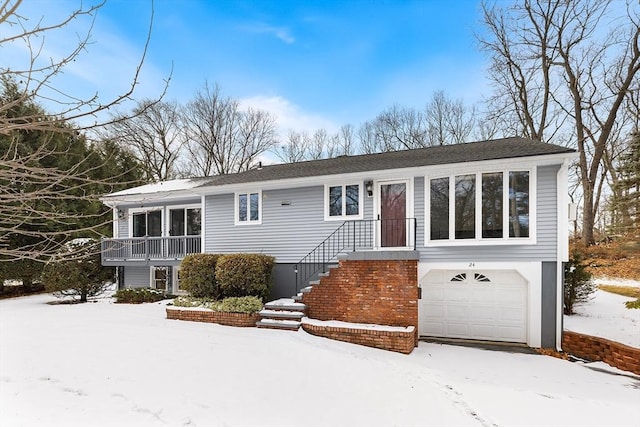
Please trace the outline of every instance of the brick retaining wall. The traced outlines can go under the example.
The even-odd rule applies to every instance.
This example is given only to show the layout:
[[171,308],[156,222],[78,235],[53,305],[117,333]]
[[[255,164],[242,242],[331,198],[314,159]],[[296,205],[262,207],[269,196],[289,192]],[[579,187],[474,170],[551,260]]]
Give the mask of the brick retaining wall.
[[640,375],[640,349],[632,347],[602,338],[564,330],[563,335],[562,346],[564,351],[572,354],[578,357],[594,361],[602,361],[614,367]]
[[404,331],[389,331],[370,329],[364,329],[330,326],[322,326],[303,322],[302,327],[305,331],[313,335],[319,336],[341,341],[407,354],[411,353],[415,346],[415,329],[411,327]]
[[166,307],[167,319],[181,320],[221,324],[221,325],[241,327],[255,327],[260,317],[257,313],[252,314],[240,313],[218,312],[206,309],[178,307]]
[[311,292],[304,294],[302,302],[307,305],[307,317],[324,321],[335,320],[346,322],[406,327],[413,326],[415,330],[414,344],[417,344],[418,306],[417,260],[339,260],[339,268],[331,269],[329,275],[320,279],[320,283],[312,288]]

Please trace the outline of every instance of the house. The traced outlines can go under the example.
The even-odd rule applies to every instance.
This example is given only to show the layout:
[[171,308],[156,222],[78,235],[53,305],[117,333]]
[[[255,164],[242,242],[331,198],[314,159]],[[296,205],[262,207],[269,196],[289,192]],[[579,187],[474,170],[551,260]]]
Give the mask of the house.
[[[562,264],[568,260],[568,164],[575,156],[575,150],[522,138],[510,138],[479,142],[266,166],[235,174],[161,182],[106,195],[101,200],[113,209],[113,238],[102,240],[103,264],[118,267],[119,286],[160,288],[175,294],[180,293],[179,267],[181,259],[188,253],[264,253],[275,257],[273,298],[292,296],[305,289],[304,301],[314,306],[311,317],[416,327],[420,336],[518,342],[534,347],[560,348],[562,329]],[[309,283],[318,284],[317,290],[307,288]]]

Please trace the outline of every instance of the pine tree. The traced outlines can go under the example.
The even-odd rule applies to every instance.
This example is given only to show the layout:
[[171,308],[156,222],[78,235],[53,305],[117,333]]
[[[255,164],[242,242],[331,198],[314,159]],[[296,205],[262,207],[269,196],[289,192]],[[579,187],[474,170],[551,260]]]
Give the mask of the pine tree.
[[636,132],[631,135],[628,148],[625,153],[621,155],[617,172],[619,177],[618,181],[614,184],[614,194],[613,194],[610,207],[613,219],[611,229],[614,234],[628,235],[640,233],[640,132]]

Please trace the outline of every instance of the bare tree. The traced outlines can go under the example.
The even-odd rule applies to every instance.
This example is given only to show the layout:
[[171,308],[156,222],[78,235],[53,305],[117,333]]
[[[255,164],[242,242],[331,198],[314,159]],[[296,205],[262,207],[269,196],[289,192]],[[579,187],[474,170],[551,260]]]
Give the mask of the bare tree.
[[[483,5],[483,21],[489,33],[480,41],[492,60],[490,75],[496,89],[495,95],[491,100],[495,120],[507,119],[509,123],[517,123],[519,134],[539,140],[561,144],[575,143],[579,152],[578,168],[583,198],[582,237],[587,244],[594,243],[594,225],[599,207],[601,190],[608,172],[606,156],[613,156],[612,147],[616,138],[616,128],[625,101],[639,90],[640,50],[640,7],[636,1],[629,1],[621,16],[614,15],[617,10],[610,1],[592,0],[525,0],[521,3],[504,7]],[[601,29],[604,23],[616,27],[605,35]],[[564,140],[563,135],[569,135],[570,141]]]
[[[122,172],[107,171],[105,165],[111,154],[101,157],[90,153],[72,152],[76,147],[84,147],[82,131],[99,128],[110,122],[106,114],[132,97],[140,75],[151,33],[151,23],[141,57],[133,72],[127,87],[121,94],[109,99],[100,98],[97,92],[87,97],[63,90],[58,79],[68,66],[89,50],[93,25],[97,13],[104,3],[96,4],[86,7],[81,3],[58,21],[53,22],[43,19],[31,19],[21,12],[22,0],[0,0],[0,49],[16,46],[29,54],[26,63],[6,63],[4,57],[0,69],[0,77],[4,93],[0,107],[0,135],[3,149],[0,153],[0,261],[33,260],[41,261],[56,253],[67,238],[88,233],[95,235],[110,218],[105,216],[98,199],[102,192],[115,188],[118,180],[123,179]],[[90,25],[86,33],[78,35],[77,43],[68,45],[68,50],[52,58],[47,57],[47,42],[52,34],[66,30],[75,21],[88,21]],[[150,24],[154,18],[152,5]],[[39,107],[46,103],[47,109]]]
[[176,102],[144,100],[138,103],[129,119],[118,119],[127,115],[122,115],[115,117],[114,122],[107,127],[106,138],[116,141],[124,148],[130,150],[143,168],[146,181],[155,182],[176,178],[178,172],[176,166],[184,144],[181,129],[180,114]]
[[466,107],[462,100],[452,100],[447,97],[443,91],[436,91],[432,96],[431,100],[427,104],[425,110],[425,117],[428,139],[428,145],[442,145],[455,144],[469,142],[469,138],[475,126],[475,109]]
[[184,132],[187,139],[186,147],[192,162],[192,174],[205,176],[215,174],[220,175],[247,170],[253,166],[259,156],[271,148],[276,143],[276,131],[275,118],[267,112],[251,109],[244,111],[240,109],[238,101],[222,96],[218,86],[211,88],[206,83],[204,89],[198,91],[195,96],[183,109]]

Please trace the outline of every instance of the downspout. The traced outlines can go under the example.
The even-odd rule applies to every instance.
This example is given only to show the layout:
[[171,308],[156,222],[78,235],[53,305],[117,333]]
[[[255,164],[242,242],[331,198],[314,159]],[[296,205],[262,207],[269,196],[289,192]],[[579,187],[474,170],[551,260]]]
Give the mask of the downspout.
[[563,319],[563,309],[564,263],[568,261],[569,257],[568,239],[569,227],[568,209],[569,205],[568,194],[568,177],[569,159],[565,159],[557,173],[557,212],[558,222],[557,245],[557,263],[556,261],[557,274],[556,285],[557,283],[556,318],[556,347],[557,351],[562,351]]

